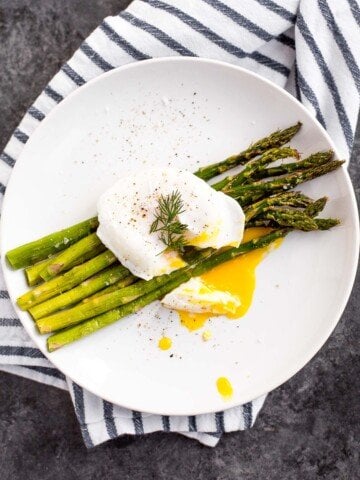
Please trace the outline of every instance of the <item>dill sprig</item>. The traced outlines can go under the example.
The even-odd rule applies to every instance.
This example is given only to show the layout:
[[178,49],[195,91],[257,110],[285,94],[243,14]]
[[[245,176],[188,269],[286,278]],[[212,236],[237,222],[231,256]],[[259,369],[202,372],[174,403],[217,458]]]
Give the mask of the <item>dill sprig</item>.
[[185,237],[183,235],[188,225],[183,224],[177,220],[177,216],[184,212],[183,201],[182,201],[180,192],[177,190],[166,196],[161,195],[158,201],[158,206],[155,212],[155,219],[150,228],[150,233],[159,232],[161,241],[167,246],[167,248],[183,252],[186,245]]

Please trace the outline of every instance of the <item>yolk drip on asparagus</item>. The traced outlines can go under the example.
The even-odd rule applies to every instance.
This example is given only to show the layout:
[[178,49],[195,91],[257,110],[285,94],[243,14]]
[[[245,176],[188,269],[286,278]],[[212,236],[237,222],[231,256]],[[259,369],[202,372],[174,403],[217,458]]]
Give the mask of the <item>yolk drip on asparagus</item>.
[[[269,246],[255,250],[218,266],[201,276],[201,279],[208,285],[215,290],[226,291],[239,298],[240,304],[235,313],[225,315],[229,318],[235,319],[243,316],[247,312],[251,305],[256,283],[256,268],[270,250],[279,247],[283,239],[279,239]],[[207,320],[215,315],[208,313],[193,313],[182,311],[178,311],[182,325],[192,331],[196,330],[204,326]],[[268,228],[248,228],[244,234],[243,243],[266,234],[272,230]]]

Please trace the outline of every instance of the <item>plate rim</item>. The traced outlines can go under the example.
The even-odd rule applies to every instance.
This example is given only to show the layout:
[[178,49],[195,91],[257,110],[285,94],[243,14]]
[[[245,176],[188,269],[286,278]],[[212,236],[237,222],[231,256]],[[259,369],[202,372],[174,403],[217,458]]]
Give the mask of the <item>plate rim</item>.
[[[169,56],[133,62],[113,69],[90,80],[82,86],[75,89],[48,113],[45,118],[32,134],[20,154],[11,173],[3,201],[2,212],[7,211],[7,193],[13,182],[13,173],[22,163],[25,152],[45,123],[49,122],[59,107],[72,100],[74,96],[78,95],[93,84],[101,82],[103,78],[131,69],[140,69],[146,64],[172,63],[200,63],[217,65],[222,68],[239,71],[264,83],[276,90],[298,106],[310,120],[315,123],[325,137],[337,157],[340,158],[338,150],[327,132],[310,111],[286,90],[258,74],[247,69],[224,61],[195,57],[173,57]],[[273,390],[286,382],[309,363],[326,342],[340,320],[350,297],[356,276],[359,254],[360,237],[359,232],[359,215],[355,192],[347,168],[342,167],[339,171],[345,181],[354,214],[354,254],[352,259],[351,268],[346,290],[336,312],[332,317],[333,321],[328,323],[327,327],[318,342],[314,343],[307,355],[294,362],[293,368],[287,370],[282,381],[271,381],[267,387],[258,388],[259,392],[247,399],[242,404],[253,400]],[[10,300],[19,318],[22,325],[36,346],[55,367],[65,375],[71,378],[57,363],[43,345],[38,344],[36,334],[22,321],[21,314],[27,314],[19,309],[11,293],[12,289],[8,281],[7,272],[12,271],[6,262],[3,247],[4,216],[2,213],[0,221],[0,245],[1,265],[3,270],[6,287],[9,292]],[[194,409],[186,413],[173,410],[170,406],[166,412],[152,409],[152,411],[139,409],[136,405],[121,404],[94,389],[90,388],[82,383],[71,379],[83,388],[105,400],[125,408],[151,414],[188,416],[214,412],[218,409],[210,410],[205,410]],[[237,400],[229,400],[224,405],[225,410],[239,405]]]

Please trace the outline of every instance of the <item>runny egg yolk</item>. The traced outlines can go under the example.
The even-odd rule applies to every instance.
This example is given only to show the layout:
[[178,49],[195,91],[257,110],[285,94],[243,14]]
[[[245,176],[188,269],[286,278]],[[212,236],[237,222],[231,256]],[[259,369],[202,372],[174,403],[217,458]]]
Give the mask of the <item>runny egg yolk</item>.
[[[240,256],[216,267],[200,277],[203,282],[214,290],[225,291],[239,298],[240,303],[233,313],[224,313],[228,318],[235,319],[243,316],[248,310],[251,305],[256,283],[256,268],[266,255],[270,251],[280,246],[282,239],[278,239],[267,247],[261,248]],[[208,319],[215,315],[211,313],[194,313],[183,311],[178,311],[182,325],[193,331],[202,328]],[[246,242],[264,235],[272,230],[268,228],[250,228],[245,230],[242,243]]]

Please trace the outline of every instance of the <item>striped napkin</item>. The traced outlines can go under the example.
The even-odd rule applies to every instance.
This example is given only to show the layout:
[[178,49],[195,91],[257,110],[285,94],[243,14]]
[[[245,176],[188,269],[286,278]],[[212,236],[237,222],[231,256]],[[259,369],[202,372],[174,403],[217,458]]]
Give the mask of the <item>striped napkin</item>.
[[[178,55],[203,57],[222,60],[244,67],[266,77],[289,91],[301,101],[326,129],[336,144],[343,158],[349,158],[359,110],[360,70],[360,8],[358,0],[137,0],[117,16],[106,18],[55,76],[27,112],[0,157],[0,202],[2,200],[11,171],[29,137],[48,113],[70,93],[91,79],[113,68],[132,62],[157,57]],[[27,335],[13,311],[2,275],[0,273],[0,369],[70,391],[85,444],[90,447],[123,434],[141,434],[155,431],[178,432],[213,447],[224,432],[249,429],[252,425],[266,397],[262,397],[247,404],[221,412],[188,417],[162,416],[131,411],[111,404],[93,395],[63,376],[37,349]]]

